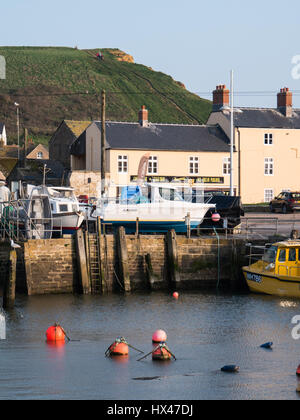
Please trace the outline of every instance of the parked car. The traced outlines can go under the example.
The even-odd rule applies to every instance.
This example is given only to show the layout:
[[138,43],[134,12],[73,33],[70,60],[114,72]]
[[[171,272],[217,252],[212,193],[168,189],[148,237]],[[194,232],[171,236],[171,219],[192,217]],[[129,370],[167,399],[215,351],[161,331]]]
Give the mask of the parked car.
[[269,206],[271,212],[280,211],[283,213],[292,212],[298,210],[300,210],[300,192],[297,192],[283,191],[276,197],[272,200],[270,201]]

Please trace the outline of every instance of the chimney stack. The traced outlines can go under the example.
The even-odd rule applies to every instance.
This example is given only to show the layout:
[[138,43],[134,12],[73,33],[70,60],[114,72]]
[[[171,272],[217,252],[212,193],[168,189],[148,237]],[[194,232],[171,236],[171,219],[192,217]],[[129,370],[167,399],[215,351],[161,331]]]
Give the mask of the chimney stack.
[[141,107],[141,111],[140,109],[138,117],[139,119],[139,124],[143,127],[147,127],[148,125],[148,111],[144,105]]
[[229,91],[226,87],[226,85],[219,85],[215,88],[217,89],[213,91],[213,111],[220,111],[222,107],[227,106],[229,106],[230,101],[229,100]]
[[282,88],[278,94],[277,95],[277,109],[285,116],[289,118],[292,117],[292,92],[288,90],[290,89],[288,88]]

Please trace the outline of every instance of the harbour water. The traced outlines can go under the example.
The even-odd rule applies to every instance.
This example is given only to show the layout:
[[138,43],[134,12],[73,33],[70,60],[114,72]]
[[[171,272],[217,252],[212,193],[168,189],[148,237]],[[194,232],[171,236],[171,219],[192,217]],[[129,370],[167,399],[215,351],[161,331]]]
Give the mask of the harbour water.
[[[299,399],[296,389],[296,369],[300,363],[300,342],[292,338],[292,318],[300,313],[300,300],[254,295],[238,295],[195,292],[182,292],[176,301],[169,293],[146,293],[127,295],[97,296],[76,296],[70,295],[31,297],[18,297],[15,310],[6,314],[7,340],[0,340],[0,399],[88,399],[111,400],[175,400],[228,399]],[[168,345],[178,360],[169,362],[153,362],[150,356],[141,362],[136,361],[140,355],[131,348],[129,358],[110,359],[103,356],[106,350],[116,337],[124,336],[131,345],[147,353],[152,350],[152,333],[160,327],[168,333]],[[60,322],[72,340],[61,347],[50,346],[45,341],[45,330],[55,322]],[[220,368],[227,364],[238,364],[241,372],[235,374],[220,373]],[[259,346],[268,341],[274,341],[273,350],[263,350]]]

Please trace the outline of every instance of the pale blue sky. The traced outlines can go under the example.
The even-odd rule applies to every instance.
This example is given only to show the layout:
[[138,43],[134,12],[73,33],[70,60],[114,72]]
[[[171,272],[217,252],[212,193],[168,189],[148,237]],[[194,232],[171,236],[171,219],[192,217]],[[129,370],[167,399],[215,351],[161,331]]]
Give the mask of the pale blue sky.
[[[1,5],[0,45],[13,45],[40,46],[66,46],[84,48],[101,48],[110,47],[119,48],[133,56],[136,62],[150,66],[155,70],[163,72],[184,83],[188,89],[194,92],[211,92],[217,84],[229,84],[230,69],[235,70],[235,92],[256,91],[277,92],[280,88],[286,86],[299,92],[294,95],[294,105],[300,108],[300,81],[292,78],[292,57],[300,54],[300,0],[256,0],[246,1],[230,0],[224,1],[180,0],[110,0],[52,0],[48,2],[37,0],[10,0]],[[259,96],[242,96],[236,95],[236,106],[276,106],[276,94],[266,94]]]

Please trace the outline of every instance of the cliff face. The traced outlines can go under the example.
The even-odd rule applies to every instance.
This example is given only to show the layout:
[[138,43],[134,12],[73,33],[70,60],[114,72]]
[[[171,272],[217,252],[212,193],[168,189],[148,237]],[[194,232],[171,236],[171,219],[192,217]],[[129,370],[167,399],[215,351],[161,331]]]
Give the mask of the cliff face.
[[115,57],[117,61],[123,62],[134,63],[134,58],[130,55],[120,50],[110,49],[105,50],[111,54]]

